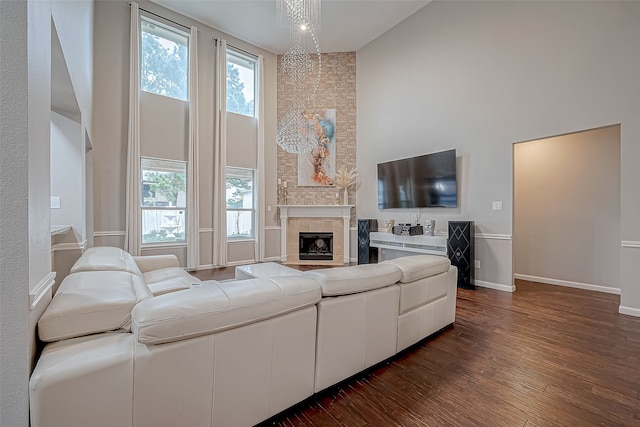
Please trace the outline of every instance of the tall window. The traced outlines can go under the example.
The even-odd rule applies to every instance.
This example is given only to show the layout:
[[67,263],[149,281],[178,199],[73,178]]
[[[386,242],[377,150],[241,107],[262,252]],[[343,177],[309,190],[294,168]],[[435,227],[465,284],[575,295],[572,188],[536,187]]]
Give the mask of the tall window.
[[255,78],[256,60],[236,52],[228,50],[227,53],[227,111],[248,116],[255,117]]
[[179,161],[145,158],[141,158],[142,184],[142,244],[177,242],[186,243],[185,231],[186,205],[186,163]]
[[255,211],[254,206],[255,195],[254,190],[254,171],[250,169],[246,169],[227,167],[226,172],[227,225],[227,237],[232,239],[235,238],[254,238]]
[[141,90],[149,92],[188,101],[188,37],[179,31],[143,17],[141,24],[142,31],[141,38]]

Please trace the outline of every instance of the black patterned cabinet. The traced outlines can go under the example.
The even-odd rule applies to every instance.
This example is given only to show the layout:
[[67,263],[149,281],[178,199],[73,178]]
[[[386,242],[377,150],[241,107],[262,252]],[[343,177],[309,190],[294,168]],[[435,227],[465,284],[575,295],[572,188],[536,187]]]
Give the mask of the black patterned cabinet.
[[458,287],[465,288],[475,289],[475,269],[474,262],[475,258],[474,241],[474,221],[448,221],[448,235],[447,248],[448,256],[452,264],[458,268]]
[[378,231],[378,226],[377,219],[358,219],[358,264],[378,263],[378,248],[374,247],[370,247],[370,233]]

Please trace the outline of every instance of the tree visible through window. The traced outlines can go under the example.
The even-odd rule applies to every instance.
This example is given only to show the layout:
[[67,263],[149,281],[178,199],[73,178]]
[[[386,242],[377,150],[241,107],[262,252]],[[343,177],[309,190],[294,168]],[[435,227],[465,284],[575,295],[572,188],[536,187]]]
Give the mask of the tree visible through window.
[[253,117],[255,116],[255,73],[256,61],[243,55],[233,52],[227,52],[227,111]]
[[141,158],[142,182],[142,244],[176,242],[186,242],[185,234],[186,230],[185,224],[186,210],[186,163],[177,161],[147,158]]
[[254,234],[254,187],[253,170],[227,167],[226,189],[227,209],[227,238],[253,238]]
[[143,19],[141,23],[142,32],[141,37],[141,90],[183,100],[188,100],[188,37],[155,22]]

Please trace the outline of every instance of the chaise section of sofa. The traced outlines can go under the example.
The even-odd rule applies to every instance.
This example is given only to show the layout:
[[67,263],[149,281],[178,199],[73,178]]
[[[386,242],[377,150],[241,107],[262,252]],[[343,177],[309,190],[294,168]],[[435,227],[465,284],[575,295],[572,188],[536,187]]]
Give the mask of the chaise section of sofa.
[[201,281],[180,267],[177,257],[169,255],[139,256],[135,257],[120,248],[104,246],[90,248],[82,255],[70,270],[70,274],[87,271],[122,271],[131,273],[143,279],[153,294],[155,296],[190,288],[191,284]]
[[398,316],[397,353],[401,351],[443,328],[455,321],[455,314],[457,287],[457,268],[451,265],[450,260],[444,257],[427,255],[414,255],[385,261],[381,264],[396,266],[402,273],[399,282],[400,296]]

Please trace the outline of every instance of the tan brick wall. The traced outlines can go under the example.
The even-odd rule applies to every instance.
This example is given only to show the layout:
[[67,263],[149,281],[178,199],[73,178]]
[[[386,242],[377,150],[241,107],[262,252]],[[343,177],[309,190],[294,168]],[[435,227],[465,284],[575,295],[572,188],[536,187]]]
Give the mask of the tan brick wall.
[[[322,53],[322,74],[315,105],[307,106],[314,109],[336,109],[336,170],[340,169],[343,165],[349,168],[356,167],[356,142],[357,138],[356,117],[356,52]],[[297,187],[297,170],[298,162],[297,155],[288,153],[278,147],[277,160],[277,176],[288,183],[287,194],[288,192],[287,204],[294,205],[331,205],[336,204],[336,194],[339,190],[334,187]],[[278,64],[277,113],[279,122],[292,105],[292,86],[287,76],[283,74],[280,66],[282,57],[278,56]],[[355,190],[352,186],[349,190],[349,203],[355,206]],[[351,225],[355,225],[355,209],[352,209]],[[340,204],[342,204],[342,194],[340,190]]]

